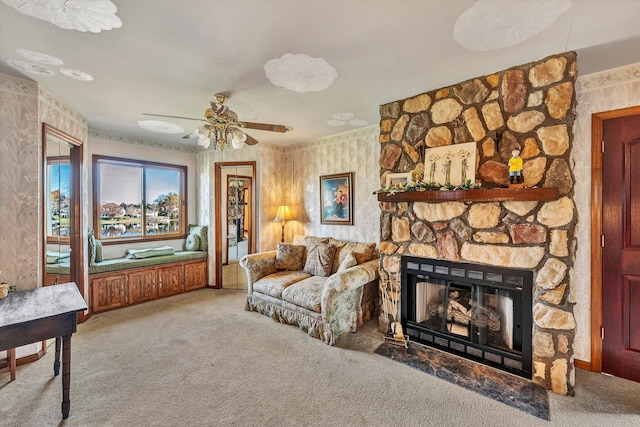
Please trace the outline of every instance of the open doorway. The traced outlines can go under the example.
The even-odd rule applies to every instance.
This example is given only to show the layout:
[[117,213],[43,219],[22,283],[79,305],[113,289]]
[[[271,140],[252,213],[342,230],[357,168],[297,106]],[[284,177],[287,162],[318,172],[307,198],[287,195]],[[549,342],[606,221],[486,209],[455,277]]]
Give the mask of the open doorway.
[[255,162],[222,162],[215,164],[215,216],[216,220],[215,229],[216,255],[216,287],[228,289],[247,289],[246,276],[238,261],[245,255],[255,252],[255,238],[257,234],[255,216]]

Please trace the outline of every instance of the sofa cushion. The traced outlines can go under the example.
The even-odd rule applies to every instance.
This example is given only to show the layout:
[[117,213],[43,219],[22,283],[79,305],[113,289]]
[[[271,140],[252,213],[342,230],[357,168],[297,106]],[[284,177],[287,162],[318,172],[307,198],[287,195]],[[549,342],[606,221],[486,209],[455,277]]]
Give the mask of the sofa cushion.
[[336,250],[335,246],[323,243],[312,243],[307,249],[307,255],[303,271],[312,275],[325,277],[330,276]]
[[304,265],[305,257],[304,258],[306,247],[303,245],[296,245],[280,243],[279,242],[275,262],[275,268],[280,270],[301,271]]
[[309,277],[309,274],[299,271],[281,271],[266,276],[256,281],[253,285],[253,289],[258,292],[277,298],[281,299],[283,290],[293,284]]
[[282,300],[290,303],[310,310],[316,312],[321,312],[321,302],[322,292],[327,279],[326,277],[316,276],[312,276],[287,287],[282,293]]
[[331,271],[332,274],[338,271],[339,266],[344,260],[348,254],[355,252],[362,254],[357,258],[360,264],[370,260],[373,258],[375,250],[375,243],[346,242],[331,238],[328,243],[337,247],[336,253]]

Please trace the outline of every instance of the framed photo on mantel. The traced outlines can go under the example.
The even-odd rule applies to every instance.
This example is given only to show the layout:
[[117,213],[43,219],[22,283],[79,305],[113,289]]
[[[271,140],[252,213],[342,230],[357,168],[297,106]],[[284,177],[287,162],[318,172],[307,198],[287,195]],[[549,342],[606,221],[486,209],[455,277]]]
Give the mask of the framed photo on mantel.
[[337,174],[320,176],[320,190],[321,224],[340,225],[353,225],[353,172]]

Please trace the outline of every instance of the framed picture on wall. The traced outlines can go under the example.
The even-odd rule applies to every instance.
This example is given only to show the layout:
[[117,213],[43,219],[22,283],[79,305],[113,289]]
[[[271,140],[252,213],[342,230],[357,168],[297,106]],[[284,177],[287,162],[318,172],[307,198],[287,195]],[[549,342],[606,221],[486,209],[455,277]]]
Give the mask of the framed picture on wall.
[[425,151],[425,156],[424,181],[431,183],[436,183],[441,186],[446,185],[457,185],[466,183],[468,181],[475,182],[475,177],[476,155],[477,147],[475,142],[468,142],[427,149]]
[[412,182],[412,176],[410,172],[405,173],[390,173],[386,175],[386,187],[397,186],[403,186],[407,184]]
[[321,224],[342,225],[353,225],[353,172],[337,174],[320,176],[320,192]]

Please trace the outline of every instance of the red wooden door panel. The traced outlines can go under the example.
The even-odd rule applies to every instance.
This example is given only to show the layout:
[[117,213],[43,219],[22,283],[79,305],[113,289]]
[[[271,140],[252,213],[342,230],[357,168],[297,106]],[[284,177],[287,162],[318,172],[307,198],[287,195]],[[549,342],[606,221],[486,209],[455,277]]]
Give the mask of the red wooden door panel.
[[602,315],[604,330],[604,338],[602,346],[602,371],[635,381],[640,381],[640,115],[609,119],[604,122],[603,133],[605,148],[602,158],[602,230],[605,244],[602,251]]

